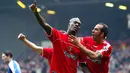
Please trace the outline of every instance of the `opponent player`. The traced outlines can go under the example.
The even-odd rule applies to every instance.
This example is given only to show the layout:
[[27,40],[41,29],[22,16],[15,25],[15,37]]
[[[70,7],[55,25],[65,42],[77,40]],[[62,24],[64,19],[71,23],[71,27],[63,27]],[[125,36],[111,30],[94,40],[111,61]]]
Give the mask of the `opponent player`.
[[2,54],[2,58],[3,62],[8,63],[8,72],[6,73],[21,73],[20,67],[18,63],[14,60],[13,61],[13,56],[11,52],[3,52]]
[[102,23],[98,23],[94,28],[92,31],[92,36],[88,36],[83,38],[83,43],[84,41],[85,46],[80,43],[77,38],[78,37],[76,37],[72,35],[69,37],[71,38],[70,41],[74,44],[79,47],[81,51],[85,53],[87,57],[86,62],[87,65],[90,72],[93,73],[108,73],[109,69],[109,64],[110,58],[112,51],[112,46],[104,39],[107,37],[108,33],[108,26],[106,24]]
[[[51,41],[53,45],[54,51],[53,49],[52,59],[50,64],[51,70],[50,68],[50,73],[76,73],[77,71],[77,67],[78,59],[79,61],[81,57],[85,58],[84,57],[80,55],[82,55],[82,51],[81,53],[76,46],[72,44],[71,43],[69,40],[69,36],[70,34],[75,35],[78,31],[80,29],[80,25],[81,23],[79,19],[80,18],[72,18],[69,23],[69,27],[67,31],[67,33],[63,33],[56,29],[51,27],[49,24],[47,24],[40,14],[37,11],[36,2],[33,3],[35,4],[30,5],[30,9],[32,10],[36,17],[39,23],[44,29],[46,32],[47,36]],[[79,41],[81,42],[80,38]]]

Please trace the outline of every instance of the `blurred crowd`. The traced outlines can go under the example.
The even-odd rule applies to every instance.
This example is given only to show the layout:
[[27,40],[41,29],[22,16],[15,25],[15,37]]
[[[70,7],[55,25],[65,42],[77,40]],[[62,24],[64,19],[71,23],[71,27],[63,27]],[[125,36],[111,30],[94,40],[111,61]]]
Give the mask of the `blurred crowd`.
[[110,73],[130,73],[130,40],[125,40],[127,41],[121,41],[111,42],[113,46],[113,50],[110,62]]
[[[113,50],[110,62],[110,73],[130,73],[130,44],[126,43],[119,42],[117,43],[113,42],[112,45],[113,43]],[[38,54],[31,50],[27,50],[26,52],[23,52],[27,54],[23,57],[23,55],[18,58],[17,61],[20,65],[22,73],[49,73],[49,66],[48,61],[44,58],[40,57]],[[0,58],[0,73],[6,73],[7,71],[7,66],[8,68],[7,64],[4,64]],[[78,67],[78,73],[82,73],[79,68],[81,67]]]

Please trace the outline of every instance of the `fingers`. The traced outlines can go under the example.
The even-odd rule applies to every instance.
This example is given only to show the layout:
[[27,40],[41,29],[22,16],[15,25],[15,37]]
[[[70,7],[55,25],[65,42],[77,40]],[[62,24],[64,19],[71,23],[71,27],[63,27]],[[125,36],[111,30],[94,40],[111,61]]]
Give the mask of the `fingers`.
[[74,39],[69,38],[69,40],[70,42],[74,42]]
[[73,35],[69,35],[69,36],[71,39],[75,39],[77,38]]
[[36,7],[36,0],[34,0],[34,4]]
[[34,0],[34,3],[30,5],[29,4],[29,9],[33,11],[33,12],[37,12],[36,0]]
[[18,36],[18,39],[23,40],[25,38],[25,34],[24,36],[21,32]]
[[77,38],[73,35],[69,35],[69,39],[71,43],[72,41],[72,44],[75,40]]
[[24,34],[20,33],[18,36],[18,39],[20,39],[20,37]]

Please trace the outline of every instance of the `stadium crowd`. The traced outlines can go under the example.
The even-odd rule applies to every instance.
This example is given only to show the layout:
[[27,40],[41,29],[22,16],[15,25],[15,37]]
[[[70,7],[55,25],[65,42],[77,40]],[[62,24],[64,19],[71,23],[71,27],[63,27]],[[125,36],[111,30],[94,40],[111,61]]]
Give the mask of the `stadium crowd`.
[[[125,43],[125,44],[121,42],[117,42],[115,43],[116,42],[112,43],[113,47],[112,58],[111,56],[110,67],[110,72],[108,73],[130,73],[130,44]],[[44,58],[40,57],[38,54],[31,50],[27,50],[23,53],[27,55],[21,55],[20,58],[17,59],[17,61],[19,64],[21,68],[22,73],[49,73],[49,66],[48,61]],[[5,65],[0,58],[0,73],[6,73],[8,67],[6,63]],[[83,73],[80,71],[80,67],[78,67],[78,73]]]

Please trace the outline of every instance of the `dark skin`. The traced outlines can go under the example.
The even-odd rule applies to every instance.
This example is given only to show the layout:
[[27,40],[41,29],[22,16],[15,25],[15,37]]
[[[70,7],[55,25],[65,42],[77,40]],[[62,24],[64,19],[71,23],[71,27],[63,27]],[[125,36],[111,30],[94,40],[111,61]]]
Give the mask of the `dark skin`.
[[[88,57],[94,60],[100,60],[102,58],[102,54],[99,52],[94,52],[88,49],[79,42],[76,36],[70,35],[70,41],[74,44],[79,47],[81,51],[85,53]],[[100,29],[102,28],[102,25],[97,24],[92,31],[93,40],[97,41],[96,42],[96,43],[101,44],[103,42],[104,38],[104,33],[102,33]],[[87,70],[87,65],[83,63],[78,64],[80,65],[81,69],[84,73],[89,73],[88,68]]]
[[[45,20],[37,11],[36,0],[34,3],[29,6],[29,7],[35,15],[40,25],[41,25],[48,35],[50,35],[52,31],[52,28]],[[76,34],[80,28],[80,23],[79,23],[75,21],[76,22],[69,22],[68,29],[67,28],[67,33],[68,35],[73,34],[71,35],[76,35]]]
[[[85,53],[88,57],[94,60],[100,60],[102,58],[102,54],[99,52],[94,52],[88,49],[79,42],[76,36],[70,35],[70,41],[74,44],[79,47],[81,51]],[[99,24],[97,24],[92,31],[92,36],[94,41],[98,44],[102,44],[104,40],[104,34],[105,33],[101,32],[101,28],[103,28],[103,26]]]
[[[52,28],[45,20],[37,11],[36,1],[31,5],[29,7],[32,11],[36,17],[39,23],[43,28],[48,35],[51,35],[52,31]],[[69,35],[74,35],[74,37],[79,30],[80,28],[80,23],[76,21],[72,22],[69,22],[68,28],[66,33]],[[88,72],[83,72],[86,73]]]

